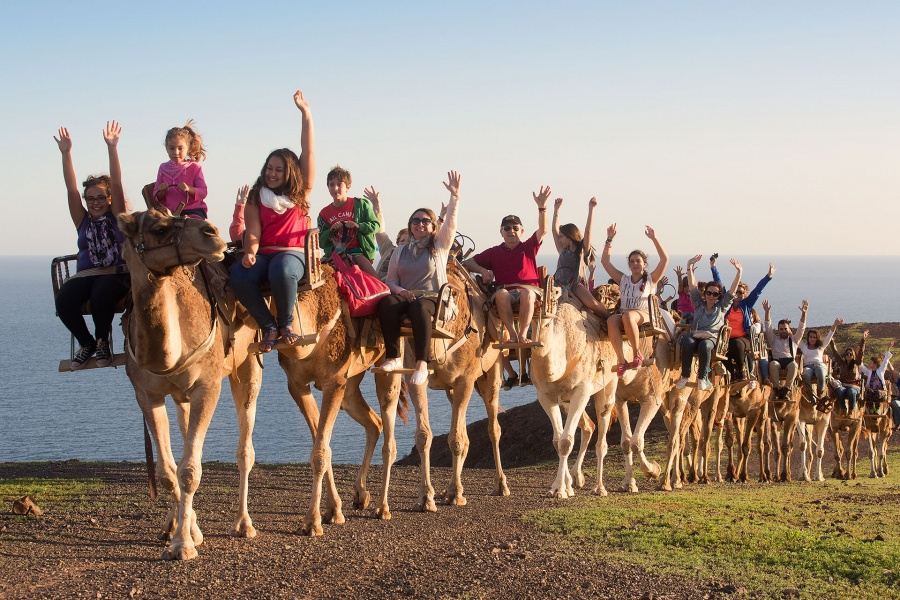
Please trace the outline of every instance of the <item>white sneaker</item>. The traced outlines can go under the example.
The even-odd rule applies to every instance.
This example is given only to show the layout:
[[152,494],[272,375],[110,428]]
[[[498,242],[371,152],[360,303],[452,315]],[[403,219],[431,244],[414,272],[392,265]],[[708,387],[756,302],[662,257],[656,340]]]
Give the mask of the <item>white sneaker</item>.
[[398,358],[389,359],[386,362],[382,364],[381,369],[384,372],[392,372],[403,367],[402,359],[398,357]]
[[710,388],[710,383],[708,379],[709,378],[703,377],[705,378],[700,379],[698,385],[699,390],[704,391],[705,391]]
[[753,380],[749,383],[749,387],[752,391],[752,389],[756,389],[758,385],[757,381]]
[[415,370],[411,376],[409,382],[412,385],[421,385],[427,382],[428,378],[428,370]]
[[683,377],[676,384],[677,389],[681,390],[682,389],[689,383],[689,378]]

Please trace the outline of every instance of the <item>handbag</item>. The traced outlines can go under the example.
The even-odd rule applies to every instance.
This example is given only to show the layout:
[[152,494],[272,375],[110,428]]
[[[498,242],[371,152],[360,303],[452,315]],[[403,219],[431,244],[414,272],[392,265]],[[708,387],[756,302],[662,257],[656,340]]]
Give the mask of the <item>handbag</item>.
[[386,296],[390,295],[390,289],[384,282],[363,271],[355,264],[346,264],[337,252],[332,252],[332,262],[335,268],[334,275],[340,296],[348,305],[351,317],[364,317],[374,314],[381,299]]

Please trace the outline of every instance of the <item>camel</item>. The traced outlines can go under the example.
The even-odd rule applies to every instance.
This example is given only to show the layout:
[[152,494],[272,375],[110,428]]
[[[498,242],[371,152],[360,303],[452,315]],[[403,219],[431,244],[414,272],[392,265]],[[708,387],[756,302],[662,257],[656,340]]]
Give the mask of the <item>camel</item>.
[[[641,471],[649,478],[657,478],[661,472],[658,462],[650,463],[644,454],[645,436],[646,431],[666,397],[673,388],[680,372],[680,365],[676,364],[673,348],[665,336],[657,336],[654,343],[653,360],[635,370],[628,370],[618,383],[616,390],[616,405],[621,431],[621,445],[624,455],[626,472],[621,490],[635,493],[639,491],[633,475],[634,455],[638,457]],[[664,410],[667,426],[678,431],[685,403],[680,403],[681,410]],[[627,402],[639,403],[640,411],[635,428],[632,433]],[[674,339],[675,323],[668,311],[660,311],[670,339]],[[670,436],[669,449],[670,459],[667,468],[667,479],[673,451],[678,453],[672,442],[677,436]],[[667,489],[667,481],[663,480],[661,489]]]
[[772,386],[764,386],[770,395],[768,404],[772,438],[771,444],[775,452],[775,468],[774,477],[775,481],[792,482],[791,455],[794,444],[794,437],[800,416],[800,392],[797,386],[785,388],[786,393],[780,393]]
[[[732,415],[731,426],[725,428],[726,438],[725,442],[729,449],[728,480],[745,483],[748,479],[748,464],[752,446],[752,435],[756,433],[760,465],[759,482],[772,481],[767,458],[769,454],[768,446],[770,441],[765,433],[768,427],[767,400],[771,390],[769,386],[758,386],[752,389],[748,386],[736,387],[730,385],[730,378],[725,378],[725,387],[723,391],[727,409]],[[736,463],[732,461],[732,446],[735,437],[739,442],[739,452]]]
[[[602,496],[608,495],[603,483],[603,463],[607,450],[606,434],[613,411],[617,378],[614,372],[616,357],[610,341],[600,331],[588,325],[581,312],[571,304],[560,304],[554,318],[537,319],[534,328],[539,331],[534,338],[542,340],[542,345],[532,349],[531,362],[532,380],[537,392],[538,400],[550,419],[554,430],[553,442],[559,456],[559,466],[556,477],[548,492],[548,496],[564,499],[574,495],[573,478],[568,466],[568,458],[574,446],[574,435],[589,400],[593,396],[595,405],[598,435],[596,446],[597,460],[597,482],[591,493]],[[553,288],[557,298],[560,292],[558,288]],[[566,412],[565,424],[561,415]]]
[[[228,375],[243,431],[260,388],[261,374],[259,363],[249,359],[245,350],[255,332],[239,315],[229,324],[220,322],[207,278],[198,265],[202,260],[221,261],[225,247],[214,226],[205,221],[172,216],[166,212],[152,211],[119,216],[120,229],[127,239],[122,253],[132,276],[132,308],[123,320],[127,352],[126,370],[158,451],[157,475],[172,501],[160,538],[171,538],[162,558],[187,560],[195,557],[203,538],[193,506],[193,497],[199,485],[202,473],[201,458],[204,438],[219,397],[222,379]],[[256,534],[247,510],[247,476],[254,460],[252,445],[239,445],[237,458],[242,477],[239,514],[232,531],[233,535],[252,537]],[[184,451],[176,470],[169,434],[169,425],[164,400],[170,394],[176,403],[179,424],[184,440]]]
[[[861,428],[860,421],[861,411],[859,407],[852,415],[838,408],[826,411],[820,410],[811,398],[811,390],[805,384],[797,385],[800,396],[800,405],[797,429],[800,436],[801,467],[806,481],[824,481],[822,463],[825,451],[824,445],[827,432],[831,429],[834,434],[836,452],[843,455],[843,447],[838,451],[840,444],[840,434],[834,429],[838,422],[838,429],[855,429],[855,433],[850,433],[848,438],[855,438],[854,450],[857,446]],[[832,391],[826,387],[829,403],[833,405]],[[836,474],[841,460],[837,461]],[[813,464],[815,458],[815,473],[813,473]],[[855,461],[853,470],[855,474]]]
[[887,395],[884,402],[867,402],[863,419],[863,435],[869,440],[871,470],[869,478],[881,478],[889,474],[887,459],[887,451],[888,443],[893,431],[893,425],[889,403],[890,395]]
[[[502,377],[499,350],[493,347],[486,310],[488,299],[463,267],[454,259],[447,270],[448,283],[457,291],[452,302],[456,316],[445,325],[451,339],[432,338],[432,358],[427,386],[435,390],[444,390],[453,408],[448,442],[453,458],[451,481],[440,497],[447,504],[462,506],[467,503],[461,478],[462,470],[469,446],[466,424],[466,412],[473,390],[477,390],[484,402],[488,417],[488,430],[492,445],[496,470],[493,495],[508,496],[510,492],[501,465],[499,442],[501,433],[498,421],[500,388]],[[384,443],[382,452],[384,475],[382,494],[376,513],[381,519],[391,519],[388,497],[391,468],[396,458],[396,444],[393,432],[401,373],[376,373],[376,385],[384,426]],[[430,476],[430,448],[433,437],[428,418],[428,400],[426,384],[418,385],[407,384],[416,413],[416,448],[419,454],[421,479],[415,510],[436,512],[435,495]]]

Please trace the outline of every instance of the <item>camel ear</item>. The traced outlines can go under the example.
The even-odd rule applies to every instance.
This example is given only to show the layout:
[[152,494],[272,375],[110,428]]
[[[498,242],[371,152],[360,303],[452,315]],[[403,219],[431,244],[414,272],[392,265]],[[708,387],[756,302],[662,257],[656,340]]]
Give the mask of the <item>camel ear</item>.
[[127,213],[123,213],[118,216],[118,219],[119,228],[126,237],[135,237],[137,234],[137,219],[131,214]]

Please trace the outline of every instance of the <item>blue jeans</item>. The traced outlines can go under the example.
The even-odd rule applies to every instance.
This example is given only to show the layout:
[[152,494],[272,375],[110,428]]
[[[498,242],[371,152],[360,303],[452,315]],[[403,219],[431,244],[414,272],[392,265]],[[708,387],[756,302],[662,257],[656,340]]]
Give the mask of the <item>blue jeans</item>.
[[895,397],[890,404],[892,411],[893,422],[895,427],[900,427],[900,398]]
[[823,393],[827,374],[825,363],[818,362],[804,366],[802,372],[802,378],[812,389],[812,382],[813,376],[815,373],[816,385],[816,395],[820,397]]
[[689,334],[682,337],[681,344],[681,351],[682,367],[681,376],[688,379],[690,376],[692,361],[695,351],[699,358],[698,380],[702,379],[708,376],[712,354],[714,348],[716,343],[716,339],[697,339]]
[[[257,323],[260,329],[265,332],[280,327],[287,327],[292,324],[297,300],[297,291],[298,283],[305,273],[305,258],[301,251],[284,251],[273,254],[257,254],[255,264],[246,269],[240,261],[233,266],[230,275],[230,284],[237,299],[245,306]],[[273,318],[259,286],[267,281],[269,282],[276,309],[277,319]]]
[[852,412],[856,407],[860,392],[860,388],[852,385],[847,385],[836,388],[836,394],[838,401],[838,405]]

